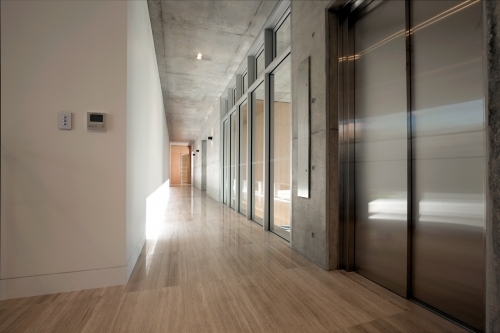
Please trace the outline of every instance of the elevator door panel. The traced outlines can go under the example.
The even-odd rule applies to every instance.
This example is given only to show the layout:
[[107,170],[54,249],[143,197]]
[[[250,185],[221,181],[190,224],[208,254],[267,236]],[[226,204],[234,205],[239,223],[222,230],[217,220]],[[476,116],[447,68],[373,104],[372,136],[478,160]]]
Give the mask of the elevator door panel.
[[354,93],[355,115],[355,153],[354,180],[355,240],[355,269],[360,274],[403,296],[407,296],[407,232],[407,111],[405,21],[405,1],[387,1],[385,2],[374,2],[361,13],[356,20],[354,30],[355,63],[354,68],[355,89]]
[[481,1],[413,1],[411,5],[412,39],[412,86],[413,186],[414,190],[412,244],[412,293],[413,297],[478,329],[484,328],[484,262],[483,239],[485,202],[484,197],[485,162],[483,76],[482,70],[483,34]]

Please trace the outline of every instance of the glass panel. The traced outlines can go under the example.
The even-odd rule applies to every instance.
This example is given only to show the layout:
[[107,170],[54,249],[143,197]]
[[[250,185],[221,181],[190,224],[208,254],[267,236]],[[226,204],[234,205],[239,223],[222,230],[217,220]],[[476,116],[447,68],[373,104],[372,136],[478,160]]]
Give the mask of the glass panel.
[[291,37],[290,28],[290,17],[289,13],[286,19],[285,19],[275,32],[275,57],[279,56],[290,44]]
[[484,330],[484,275],[485,269],[483,235],[485,224],[485,130],[483,78],[482,66],[483,38],[482,3],[467,1],[413,1],[412,6],[413,93],[412,98],[414,177],[414,226],[412,248],[413,261],[412,294],[420,300],[480,330]]
[[239,177],[240,199],[239,212],[246,215],[247,205],[247,181],[246,177],[247,167],[247,128],[248,124],[247,111],[247,102],[244,102],[240,107],[240,135],[239,150],[240,172]]
[[244,94],[247,91],[248,87],[248,76],[247,74],[249,73],[245,73],[243,74],[242,85],[242,90]]
[[227,159],[229,150],[228,143],[228,121],[226,120],[223,124],[223,137],[222,135],[223,143],[223,203],[227,203],[228,189],[228,182],[229,178],[228,171],[228,163]]
[[256,78],[258,78],[260,74],[264,72],[265,66],[264,56],[264,52],[262,51],[256,58]]
[[290,239],[291,185],[291,94],[291,78],[290,57],[287,57],[271,75],[273,110],[271,116],[271,156],[270,160],[271,180],[271,211],[270,230],[274,232],[288,240]]
[[231,124],[230,155],[231,155],[230,160],[230,184],[231,191],[230,206],[235,209],[236,205],[236,148],[237,140],[236,131],[237,127],[236,118],[236,113],[234,112],[230,117]]
[[264,143],[264,95],[265,97],[264,82],[258,86],[258,87],[252,94],[252,104],[253,108],[252,113],[252,169],[253,191],[253,196],[252,219],[261,224],[263,223],[264,213]]
[[407,118],[405,15],[405,1],[385,1],[372,3],[357,19],[354,29],[355,65],[354,103],[355,107],[354,182],[355,204],[355,267],[358,272],[368,278],[401,295],[406,296],[407,284]]

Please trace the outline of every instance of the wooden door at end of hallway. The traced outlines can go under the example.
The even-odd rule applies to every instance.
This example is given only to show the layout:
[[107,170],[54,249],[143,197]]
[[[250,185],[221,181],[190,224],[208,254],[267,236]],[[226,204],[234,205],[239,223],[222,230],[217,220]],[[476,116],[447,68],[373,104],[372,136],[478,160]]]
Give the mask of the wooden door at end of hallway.
[[[182,146],[172,145],[170,151],[170,185],[175,186],[183,184],[191,184],[191,163],[190,159],[191,155],[191,151],[189,146]],[[183,164],[182,163],[182,158],[187,159],[187,164],[184,170],[184,175],[182,169]]]

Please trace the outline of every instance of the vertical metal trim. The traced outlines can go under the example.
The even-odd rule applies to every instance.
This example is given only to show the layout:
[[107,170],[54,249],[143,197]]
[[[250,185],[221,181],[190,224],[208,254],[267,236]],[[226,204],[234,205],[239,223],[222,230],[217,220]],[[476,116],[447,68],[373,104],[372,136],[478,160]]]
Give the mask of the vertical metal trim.
[[270,174],[270,151],[271,147],[270,128],[270,122],[271,118],[270,116],[272,105],[271,101],[270,101],[272,85],[270,81],[271,77],[269,73],[265,73],[264,82],[265,87],[264,114],[264,213],[263,226],[264,230],[269,231],[270,229],[270,190],[271,186],[270,183],[271,179]]
[[489,243],[488,232],[493,235],[493,230],[490,230],[491,225],[492,213],[491,209],[493,208],[492,200],[492,196],[490,192],[489,180],[492,173],[490,169],[491,149],[491,136],[489,126],[489,114],[488,110],[489,106],[489,84],[488,61],[489,50],[488,39],[488,31],[487,1],[482,1],[483,29],[483,64],[482,68],[483,72],[484,111],[485,137],[485,172],[484,181],[485,209],[484,213],[485,221],[485,226],[483,230],[484,273],[483,290],[483,303],[485,307],[484,324],[486,331],[492,331],[493,321],[493,317],[489,310],[489,304],[494,303],[493,293],[488,292],[490,288],[488,286],[489,279],[488,272],[491,268],[487,255],[488,255]]
[[411,297],[411,291],[412,253],[412,238],[413,216],[412,204],[413,194],[413,186],[412,163],[413,159],[412,142],[412,87],[411,83],[412,67],[412,61],[411,36],[410,32],[411,26],[410,0],[405,0],[405,19],[406,65],[406,82],[407,104],[407,255],[406,298]]
[[346,271],[355,271],[355,156],[355,104],[354,93],[355,85],[354,81],[355,73],[355,67],[354,56],[355,52],[354,45],[354,27],[349,18],[346,21],[347,30],[346,48],[348,60],[346,60],[347,74],[346,80],[347,86],[347,97],[348,101],[347,106],[346,132],[347,154],[346,167],[347,179],[347,211],[348,231],[347,254],[347,260]]
[[346,244],[344,232],[345,228],[345,203],[344,196],[345,188],[344,173],[345,164],[344,149],[345,145],[344,140],[344,93],[345,89],[344,82],[344,61],[340,61],[340,58],[343,58],[345,54],[343,47],[344,25],[345,17],[339,17],[337,30],[338,38],[337,42],[338,54],[338,59],[335,59],[338,67],[338,99],[337,103],[338,111],[338,115],[332,115],[338,117],[338,190],[339,224],[338,228],[339,238],[338,251],[339,269],[346,269],[345,248],[345,244]]

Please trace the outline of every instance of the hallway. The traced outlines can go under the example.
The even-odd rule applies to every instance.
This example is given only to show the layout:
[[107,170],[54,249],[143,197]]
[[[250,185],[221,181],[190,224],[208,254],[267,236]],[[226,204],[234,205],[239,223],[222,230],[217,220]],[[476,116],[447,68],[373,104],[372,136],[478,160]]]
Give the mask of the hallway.
[[167,215],[163,215],[157,226],[148,226],[148,239],[136,266],[127,285],[98,289],[0,301],[0,332],[284,332],[461,332],[459,327],[355,274],[342,271],[326,272],[292,251],[286,242],[223,205],[207,197],[205,193],[187,186],[169,188]]

